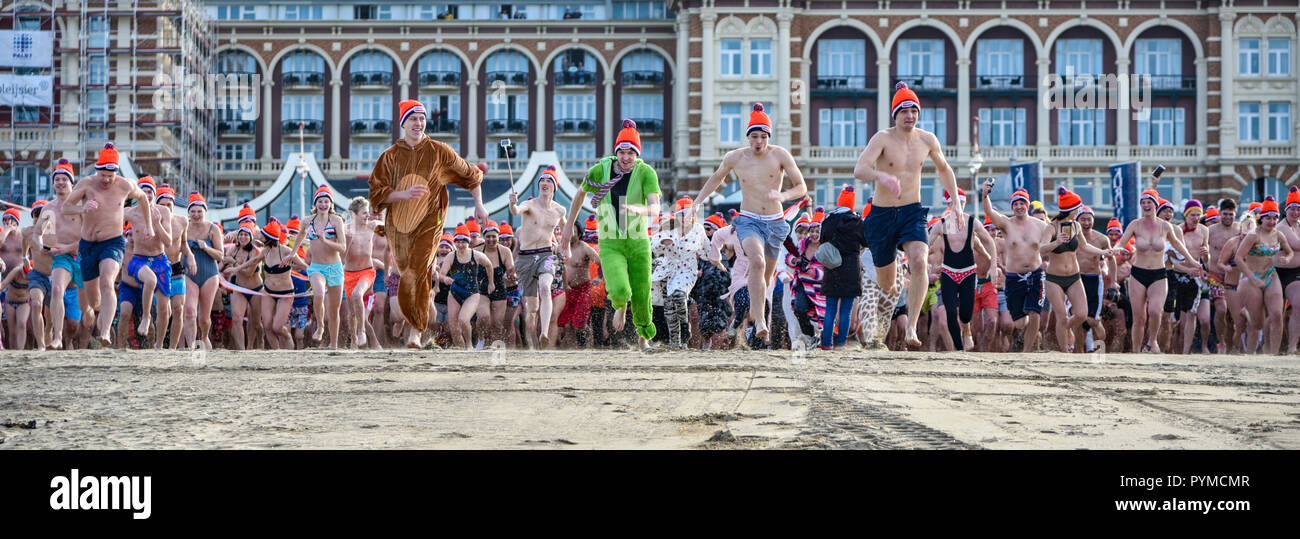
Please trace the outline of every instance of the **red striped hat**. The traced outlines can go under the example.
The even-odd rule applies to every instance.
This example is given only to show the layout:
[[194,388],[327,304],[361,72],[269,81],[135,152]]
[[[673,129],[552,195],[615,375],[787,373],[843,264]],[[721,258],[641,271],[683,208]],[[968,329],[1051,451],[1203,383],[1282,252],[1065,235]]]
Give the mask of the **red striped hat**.
[[95,167],[98,170],[110,170],[114,171],[118,170],[119,156],[118,152],[112,142],[108,142],[100,152]]
[[1294,205],[1300,206],[1300,189],[1296,186],[1292,186],[1288,193],[1284,209],[1288,209]]
[[154,179],[148,175],[144,175],[137,180],[137,186],[142,190],[146,187],[156,192],[157,188]]
[[404,126],[404,123],[411,114],[418,113],[423,113],[427,115],[427,111],[423,105],[417,100],[406,100],[399,103],[399,126]]
[[332,194],[328,186],[322,185],[317,189],[313,198],[313,205],[315,201],[322,197],[329,197],[333,203]]
[[1061,185],[1058,189],[1058,194],[1057,198],[1058,208],[1060,213],[1068,213],[1084,207],[1080,196]]
[[67,175],[71,181],[75,183],[76,179],[73,167],[70,161],[65,158],[60,158],[51,176],[51,180],[61,174]]
[[905,82],[900,81],[896,85],[896,92],[893,97],[891,108],[891,118],[896,116],[897,112],[903,108],[912,107],[916,107],[919,113],[920,109],[920,103],[916,93],[908,87]]
[[499,229],[500,227],[500,238],[514,238],[513,227],[508,223],[501,223]]
[[1161,199],[1158,193],[1155,189],[1148,189],[1141,192],[1140,199],[1149,199],[1155,204],[1159,205]]
[[1017,189],[1012,195],[1010,201],[1013,205],[1018,199],[1028,204],[1030,203],[1030,199],[1027,190],[1023,189]]
[[1086,205],[1085,204],[1080,212],[1080,215],[1087,214],[1095,216],[1093,209]]
[[454,241],[470,241],[470,232],[466,224],[462,223],[455,228],[455,234],[453,238]]
[[630,119],[624,119],[622,123],[622,128],[618,134],[615,147],[615,153],[621,149],[633,149],[640,156],[642,147],[639,133],[636,128],[636,123]]
[[239,211],[238,216],[238,221],[241,225],[246,222],[255,221],[256,217],[256,213],[246,202]]
[[1157,214],[1167,207],[1172,210],[1173,206],[1169,200],[1161,198],[1159,200],[1159,204],[1156,210]]
[[[555,188],[558,188],[558,183],[556,178],[557,172],[556,168],[553,166],[547,166],[538,177],[538,184],[545,180],[550,180]],[[640,151],[638,146],[637,150],[639,155]]]
[[716,212],[711,215],[705,219],[705,225],[711,225],[715,228],[719,229],[727,226],[727,223],[723,216],[720,212]]
[[161,202],[162,199],[166,198],[172,200],[173,204],[175,201],[175,192],[169,185],[163,184],[157,188],[157,196],[155,202]]
[[1220,219],[1220,213],[1217,207],[1212,205],[1207,207],[1203,221],[1204,223],[1208,224],[1216,222]]
[[498,223],[490,219],[489,219],[486,226],[483,230],[483,234],[486,234],[490,232],[496,232],[499,236],[500,230]]
[[206,199],[198,191],[194,191],[189,194],[189,198],[188,202],[187,207],[192,207],[197,205],[207,209]]
[[847,185],[843,187],[837,199],[837,206],[853,209],[856,205],[856,195],[854,187],[851,185]]
[[1107,233],[1113,230],[1121,232],[1124,231],[1120,222],[1117,218],[1111,218],[1107,225]]
[[5,210],[2,217],[0,219],[4,217],[10,217],[17,221],[21,221],[20,216],[20,211],[14,208],[10,208]]
[[35,215],[39,209],[48,204],[48,200],[38,200],[33,202],[31,209],[32,214]]
[[772,122],[768,114],[764,110],[764,106],[760,103],[755,103],[752,108],[750,119],[746,132],[746,137],[751,132],[756,129],[762,130],[771,136],[773,132]]
[[1260,218],[1269,216],[1278,217],[1280,216],[1279,208],[1276,199],[1271,195],[1267,195],[1261,206]]

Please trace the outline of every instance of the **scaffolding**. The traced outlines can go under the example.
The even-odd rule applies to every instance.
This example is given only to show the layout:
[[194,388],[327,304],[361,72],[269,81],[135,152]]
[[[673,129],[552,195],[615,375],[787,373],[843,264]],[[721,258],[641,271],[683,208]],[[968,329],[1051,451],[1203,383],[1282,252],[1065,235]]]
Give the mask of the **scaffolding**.
[[[216,45],[214,24],[208,18],[200,2],[188,0],[53,0],[48,9],[55,34],[56,103],[48,120],[50,134],[42,142],[47,149],[40,167],[46,170],[60,156],[69,157],[81,171],[94,162],[103,143],[111,141],[130,159],[137,173],[154,175],[160,182],[171,184],[178,193],[197,191],[210,194],[215,186],[215,115],[208,98],[197,102],[187,92],[189,77],[197,77],[201,88],[210,87],[205,83],[214,66]],[[156,97],[161,96],[163,107],[155,108]]]

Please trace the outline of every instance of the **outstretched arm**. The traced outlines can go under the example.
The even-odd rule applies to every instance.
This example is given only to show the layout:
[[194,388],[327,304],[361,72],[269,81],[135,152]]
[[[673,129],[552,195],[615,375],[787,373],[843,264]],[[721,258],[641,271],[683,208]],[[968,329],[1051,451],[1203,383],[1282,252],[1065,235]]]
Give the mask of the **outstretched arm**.
[[731,171],[737,158],[734,151],[728,153],[723,159],[719,166],[714,173],[706,182],[694,199],[697,203],[693,207],[698,215],[699,208],[703,205],[699,202],[716,191]]

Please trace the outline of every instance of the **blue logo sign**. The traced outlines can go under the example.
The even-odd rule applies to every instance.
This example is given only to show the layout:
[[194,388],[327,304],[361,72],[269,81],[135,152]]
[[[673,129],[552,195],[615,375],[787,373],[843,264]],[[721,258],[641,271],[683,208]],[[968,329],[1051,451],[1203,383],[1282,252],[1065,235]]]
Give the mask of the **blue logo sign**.
[[1132,162],[1110,165],[1109,169],[1110,175],[1110,187],[1116,217],[1125,227],[1138,217],[1138,172],[1140,168],[1139,162]]
[[12,45],[14,58],[31,58],[31,51],[34,41],[30,33],[15,32],[13,35]]

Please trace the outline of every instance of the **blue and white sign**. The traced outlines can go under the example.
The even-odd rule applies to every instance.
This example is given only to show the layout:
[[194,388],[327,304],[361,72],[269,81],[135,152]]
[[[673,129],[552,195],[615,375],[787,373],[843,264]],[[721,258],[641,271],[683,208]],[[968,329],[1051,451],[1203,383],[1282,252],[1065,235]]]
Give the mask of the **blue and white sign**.
[[52,67],[53,33],[46,31],[8,30],[0,30],[0,67]]
[[0,106],[29,106],[52,107],[53,101],[53,75],[16,75],[4,72],[0,77]]
[[1042,201],[1042,161],[1024,163],[1012,164],[1009,168],[1009,172],[998,177],[989,195],[990,199],[997,205],[1002,204],[1007,204],[1015,190],[1024,189],[1029,193],[1030,200]]
[[1110,165],[1109,169],[1110,177],[1110,189],[1116,217],[1125,227],[1139,216],[1138,194],[1140,162],[1130,162]]

